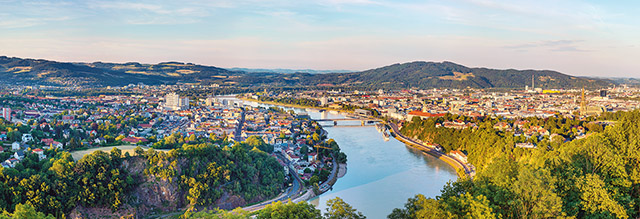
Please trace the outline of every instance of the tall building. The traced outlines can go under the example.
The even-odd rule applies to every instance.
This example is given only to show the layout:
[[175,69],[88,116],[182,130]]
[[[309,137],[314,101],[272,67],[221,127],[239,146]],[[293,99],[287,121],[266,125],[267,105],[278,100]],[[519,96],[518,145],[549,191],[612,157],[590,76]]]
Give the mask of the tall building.
[[601,90],[600,93],[600,97],[607,97],[607,90]]
[[326,106],[328,103],[328,98],[325,96],[324,96],[320,98],[320,106]]
[[11,109],[9,108],[2,108],[2,117],[7,121],[11,121]]
[[174,93],[170,93],[165,96],[164,110],[182,110],[189,109],[189,101],[188,97],[181,98],[178,94]]
[[205,100],[205,105],[208,106],[214,106],[216,101],[216,98],[214,97],[210,97],[212,96],[208,97]]

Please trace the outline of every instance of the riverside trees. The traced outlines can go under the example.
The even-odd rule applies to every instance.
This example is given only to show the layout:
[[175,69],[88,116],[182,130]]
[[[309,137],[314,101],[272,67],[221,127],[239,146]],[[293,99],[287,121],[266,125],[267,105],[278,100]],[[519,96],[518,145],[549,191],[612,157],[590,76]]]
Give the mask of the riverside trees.
[[[460,146],[467,150],[472,164],[479,166],[477,174],[473,180],[464,178],[443,187],[442,194],[434,199],[428,199],[420,195],[409,200],[403,209],[395,209],[389,218],[412,218],[421,217],[421,212],[433,212],[429,215],[457,218],[471,217],[498,218],[633,218],[640,216],[640,193],[636,192],[640,186],[640,149],[640,110],[630,112],[609,115],[609,119],[617,119],[616,123],[600,132],[598,127],[592,127],[593,134],[588,137],[559,144],[555,146],[532,149],[514,148],[509,136],[501,136],[498,131],[491,131],[481,124],[479,129],[462,137]],[[556,124],[561,127],[566,121]],[[576,123],[589,124],[582,121]]]

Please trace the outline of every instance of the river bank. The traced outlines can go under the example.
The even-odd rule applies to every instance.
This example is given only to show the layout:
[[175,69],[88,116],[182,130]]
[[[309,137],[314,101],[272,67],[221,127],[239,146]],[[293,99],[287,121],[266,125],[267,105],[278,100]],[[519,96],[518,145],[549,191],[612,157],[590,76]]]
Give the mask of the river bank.
[[475,175],[475,171],[472,168],[458,160],[434,149],[425,146],[419,143],[414,139],[405,136],[400,133],[395,123],[386,123],[387,126],[392,127],[389,130],[396,139],[412,147],[422,151],[425,153],[430,155],[443,161],[448,164],[455,169],[459,177],[468,177],[466,176],[472,177]]
[[352,110],[336,109],[327,107],[311,106],[305,106],[301,105],[289,104],[282,103],[270,101],[260,101],[260,100],[243,97],[235,97],[240,100],[259,103],[263,104],[267,104],[280,106],[294,108],[309,109],[320,110],[335,111],[340,113],[344,113],[351,114],[355,112]]
[[[410,146],[394,138],[386,141],[374,126],[360,126],[360,121],[344,121],[342,126],[332,126],[330,121],[320,122],[328,136],[340,144],[341,151],[349,155],[348,166],[338,165],[338,179],[330,190],[312,199],[310,193],[293,201],[299,201],[310,198],[308,201],[324,212],[326,208],[326,201],[339,197],[352,205],[368,217],[374,219],[383,218],[395,208],[402,208],[407,199],[421,193],[427,197],[434,198],[441,194],[441,189],[447,182],[454,181],[458,178],[455,169],[445,162]],[[251,99],[241,100],[237,98],[229,97],[234,101],[255,107],[278,107],[293,110],[298,113],[307,113],[313,119],[342,119],[350,116],[348,112],[338,113],[316,110],[319,108],[261,102]]]
[[[398,129],[393,136],[398,140],[414,148],[422,151],[431,156],[443,161],[455,169],[459,177],[464,177],[469,176],[473,177],[476,173],[469,166],[447,155],[430,148],[424,146],[418,143],[413,139],[407,137],[399,133]],[[343,110],[338,110],[330,108],[324,107],[318,107],[306,106],[291,104],[285,104],[276,102],[268,101],[262,101],[254,99],[242,97],[237,98],[246,101],[275,105],[294,108],[312,109],[319,110],[332,110],[348,114],[353,113],[353,111]],[[387,125],[391,125],[386,122],[382,122]]]

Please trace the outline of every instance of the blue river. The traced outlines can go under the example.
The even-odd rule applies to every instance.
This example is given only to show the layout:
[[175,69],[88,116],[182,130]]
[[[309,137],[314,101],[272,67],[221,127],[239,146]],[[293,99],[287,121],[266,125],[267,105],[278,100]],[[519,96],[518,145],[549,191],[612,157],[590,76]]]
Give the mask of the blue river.
[[[324,212],[326,208],[326,201],[336,197],[340,197],[359,211],[369,218],[385,218],[395,208],[402,208],[408,199],[420,193],[428,197],[435,198],[446,183],[458,179],[455,170],[444,162],[407,146],[403,143],[391,137],[390,141],[385,141],[381,133],[373,126],[360,127],[360,121],[339,121],[337,126],[333,127],[333,122],[320,122],[328,133],[328,137],[334,139],[340,146],[342,151],[347,154],[347,174],[338,180],[331,190],[309,201]],[[299,113],[307,113],[312,119],[341,118],[346,117],[336,112],[320,112],[316,110],[282,107],[287,110],[294,110]],[[254,102],[244,102],[243,104],[268,107],[274,105],[261,104]],[[243,102],[234,98],[233,100],[237,102]]]

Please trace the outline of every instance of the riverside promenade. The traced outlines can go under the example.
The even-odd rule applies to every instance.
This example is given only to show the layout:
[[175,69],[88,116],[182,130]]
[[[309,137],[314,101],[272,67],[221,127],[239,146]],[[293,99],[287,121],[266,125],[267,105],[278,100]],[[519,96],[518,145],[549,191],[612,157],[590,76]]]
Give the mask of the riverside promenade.
[[396,124],[394,123],[388,123],[387,125],[391,128],[390,130],[395,138],[400,141],[410,146],[420,150],[426,153],[439,159],[444,161],[456,169],[459,177],[467,176],[472,177],[475,175],[475,171],[467,164],[453,157],[439,151],[435,150],[435,148],[428,147],[416,141],[401,134]]

